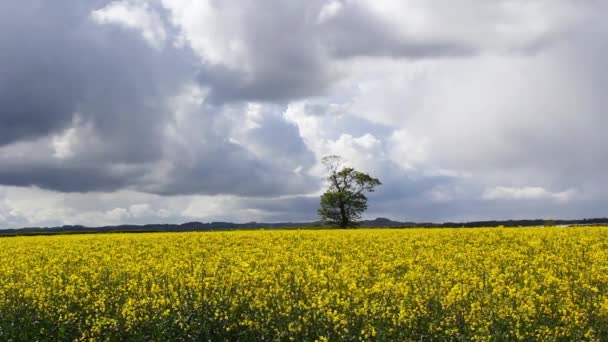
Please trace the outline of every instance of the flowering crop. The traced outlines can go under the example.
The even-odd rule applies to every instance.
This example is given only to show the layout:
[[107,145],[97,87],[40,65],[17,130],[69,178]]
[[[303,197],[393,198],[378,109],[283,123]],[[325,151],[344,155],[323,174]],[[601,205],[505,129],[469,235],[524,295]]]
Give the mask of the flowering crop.
[[450,340],[608,340],[608,228],[502,228],[472,229],[244,231],[239,232],[119,234],[0,238],[0,341],[56,340],[132,341],[169,340]]

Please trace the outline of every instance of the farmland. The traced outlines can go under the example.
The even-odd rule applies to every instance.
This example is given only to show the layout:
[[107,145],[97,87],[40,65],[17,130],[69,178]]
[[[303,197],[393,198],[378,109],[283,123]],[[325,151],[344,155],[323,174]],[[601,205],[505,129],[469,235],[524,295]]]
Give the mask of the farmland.
[[250,340],[410,340],[428,339],[479,340],[543,339],[554,340],[608,339],[608,227],[578,228],[382,229],[338,230],[239,231],[230,232],[113,234],[19,237],[0,238],[0,340],[132,340],[136,341],[229,339]]

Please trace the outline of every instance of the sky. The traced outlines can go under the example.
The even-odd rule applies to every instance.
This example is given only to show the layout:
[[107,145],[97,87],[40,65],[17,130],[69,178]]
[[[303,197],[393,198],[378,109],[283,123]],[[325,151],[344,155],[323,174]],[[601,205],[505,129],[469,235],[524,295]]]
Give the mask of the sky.
[[435,222],[495,219],[608,217],[608,123],[606,90],[608,86],[608,26],[606,1],[534,0],[287,0],[0,0],[0,228],[78,224],[93,226],[128,223],[179,223],[193,221],[275,222],[316,220],[319,197],[326,187],[321,159],[328,155],[340,155],[352,166],[382,180],[383,185],[370,195],[365,218],[386,217],[401,221]]

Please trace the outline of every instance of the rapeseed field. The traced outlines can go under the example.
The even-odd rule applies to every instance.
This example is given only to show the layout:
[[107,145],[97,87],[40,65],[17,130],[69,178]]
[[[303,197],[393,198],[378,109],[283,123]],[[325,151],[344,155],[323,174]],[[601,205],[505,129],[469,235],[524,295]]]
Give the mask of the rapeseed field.
[[1,238],[0,243],[0,341],[95,341],[306,340],[315,341],[377,340],[385,341],[434,340],[608,340],[608,227],[583,228],[523,228],[379,230],[320,230],[80,235]]

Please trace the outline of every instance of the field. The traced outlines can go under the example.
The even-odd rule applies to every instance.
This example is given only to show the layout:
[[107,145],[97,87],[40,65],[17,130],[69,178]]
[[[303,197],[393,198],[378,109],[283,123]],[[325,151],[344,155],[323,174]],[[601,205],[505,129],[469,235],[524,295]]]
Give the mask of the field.
[[408,230],[260,231],[197,233],[158,233],[16,237],[0,239],[0,341],[87,340],[173,341],[186,340],[468,340],[608,340],[608,227],[583,228],[447,229]]

